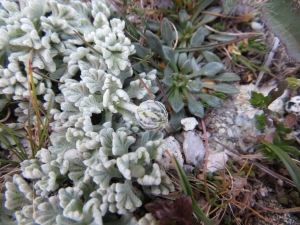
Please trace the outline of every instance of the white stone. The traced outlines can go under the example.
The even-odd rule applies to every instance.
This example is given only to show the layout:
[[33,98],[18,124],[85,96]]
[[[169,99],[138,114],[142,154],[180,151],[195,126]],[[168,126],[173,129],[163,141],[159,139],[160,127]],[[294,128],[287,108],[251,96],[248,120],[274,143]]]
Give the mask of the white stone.
[[183,125],[183,129],[186,131],[189,131],[194,129],[197,124],[198,126],[198,121],[193,117],[188,117],[190,118],[185,118],[181,120],[181,124]]
[[234,136],[234,135],[231,129],[229,128],[227,128],[227,135],[229,138],[233,138]]
[[193,131],[186,131],[188,132],[184,132],[183,152],[184,152],[186,163],[192,165],[199,166],[200,163],[204,161],[203,160],[205,155],[205,148],[202,140],[199,134]]
[[254,21],[252,21],[251,24],[250,23],[252,29],[255,30],[260,30],[264,27],[263,26],[261,23]]
[[220,134],[225,134],[226,132],[225,128],[220,128],[218,132]]
[[232,125],[233,124],[233,120],[231,118],[227,117],[226,120],[227,124]]
[[215,172],[215,171],[224,169],[226,164],[228,160],[228,156],[227,155],[225,152],[217,152],[215,153],[210,153],[208,157],[207,168],[208,172]]
[[[176,157],[176,158],[181,166],[183,166],[183,157],[181,152],[181,148],[179,142],[173,137],[171,136],[165,139],[165,150],[168,150],[172,156]],[[166,152],[163,152],[162,158],[158,161],[160,165],[161,165],[166,169],[176,169],[176,167],[172,162],[168,155],[167,156]]]
[[300,96],[296,96],[292,97],[287,103],[286,101],[285,108],[285,109],[287,112],[296,114],[298,117],[300,114]]
[[194,166],[185,164],[184,166],[183,164],[183,169],[186,173],[191,174],[192,174],[193,170],[194,170]]

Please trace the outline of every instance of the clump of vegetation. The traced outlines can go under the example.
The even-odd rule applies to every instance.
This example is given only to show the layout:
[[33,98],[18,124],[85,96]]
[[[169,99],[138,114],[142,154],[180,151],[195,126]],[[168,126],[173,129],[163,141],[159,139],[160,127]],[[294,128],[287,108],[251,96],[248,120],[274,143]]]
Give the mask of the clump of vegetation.
[[300,170],[291,157],[296,158],[300,157],[300,153],[297,147],[292,144],[297,144],[294,137],[289,138],[288,135],[292,132],[292,128],[297,121],[297,117],[293,114],[289,114],[283,121],[280,121],[274,113],[268,107],[272,102],[282,95],[287,88],[289,84],[287,81],[280,81],[275,89],[271,90],[269,94],[265,97],[262,93],[252,92],[252,97],[250,101],[253,106],[262,109],[263,113],[259,115],[254,115],[257,122],[257,129],[264,129],[267,127],[275,127],[275,131],[266,135],[268,139],[258,138],[258,140],[263,144],[256,146],[256,149],[264,153],[264,155],[268,157],[269,160],[273,160],[275,159],[282,162],[285,166],[291,177],[295,183],[300,192]]
[[[216,47],[241,40],[234,36],[226,35],[215,33],[210,29],[209,25],[215,23],[218,17],[216,14],[222,13],[222,6],[211,6],[212,1],[203,1],[197,2],[183,1],[174,1],[167,7],[160,9],[164,16],[161,23],[152,20],[148,20],[143,17],[140,18],[144,26],[139,30],[136,28],[127,20],[127,27],[130,34],[136,38],[141,38],[141,42],[133,42],[136,50],[136,58],[140,60],[139,65],[132,68],[138,72],[142,71],[150,67],[155,67],[158,71],[158,77],[162,85],[161,92],[155,99],[165,102],[169,107],[169,111],[171,115],[171,126],[175,129],[180,128],[180,120],[187,115],[187,111],[193,115],[202,118],[204,115],[204,107],[222,108],[221,99],[228,94],[235,94],[239,91],[227,82],[239,81],[240,77],[234,73],[227,72],[221,60],[214,51]],[[133,5],[130,10],[140,15],[147,15],[147,9],[144,10]],[[201,12],[205,10],[205,14]]]

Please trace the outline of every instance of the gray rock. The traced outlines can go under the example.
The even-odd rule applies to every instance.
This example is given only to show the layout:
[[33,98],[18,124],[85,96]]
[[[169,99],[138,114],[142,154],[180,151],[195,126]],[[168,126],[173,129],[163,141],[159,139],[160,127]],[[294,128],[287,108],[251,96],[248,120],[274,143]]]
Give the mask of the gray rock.
[[205,155],[205,148],[202,140],[199,134],[193,131],[186,131],[188,132],[184,132],[183,153],[184,151],[185,159],[186,163],[192,165],[199,166],[200,163],[202,163]]
[[[178,141],[172,136],[171,136],[165,139],[165,149],[169,151],[172,156],[175,156],[181,166],[183,166],[183,157],[181,151],[181,147]],[[161,165],[166,169],[176,169],[175,165],[172,162],[168,155],[164,152],[161,159],[158,161],[160,165]]]
[[194,166],[186,164],[184,164],[183,167],[183,169],[186,173],[191,174],[193,173],[194,167]]
[[183,129],[186,131],[192,130],[194,129],[197,124],[198,126],[198,121],[193,117],[187,117],[189,118],[185,118],[181,120],[181,124],[183,125]]
[[215,171],[224,169],[228,160],[228,157],[226,153],[224,152],[214,152],[209,154],[208,159],[207,168],[208,172],[215,172]]

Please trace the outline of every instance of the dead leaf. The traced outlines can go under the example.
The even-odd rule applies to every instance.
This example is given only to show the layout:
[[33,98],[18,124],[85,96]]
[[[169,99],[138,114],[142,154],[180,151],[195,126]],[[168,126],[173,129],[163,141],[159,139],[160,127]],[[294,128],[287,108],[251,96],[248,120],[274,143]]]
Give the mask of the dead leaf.
[[297,122],[297,118],[298,119],[296,115],[292,113],[291,113],[289,114],[285,117],[285,118],[283,122],[284,126],[284,127],[288,128],[292,128]]

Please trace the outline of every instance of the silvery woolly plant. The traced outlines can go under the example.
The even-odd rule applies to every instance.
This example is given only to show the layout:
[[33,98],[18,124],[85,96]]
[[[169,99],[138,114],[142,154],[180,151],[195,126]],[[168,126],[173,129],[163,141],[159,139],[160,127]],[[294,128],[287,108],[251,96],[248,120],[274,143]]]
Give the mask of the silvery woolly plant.
[[0,200],[3,206],[0,210],[0,222],[4,224],[62,224],[116,224],[157,224],[150,213],[141,218],[134,217],[134,211],[142,205],[142,195],[165,195],[174,190],[172,182],[157,162],[162,156],[164,143],[161,131],[167,123],[167,112],[162,104],[149,99],[147,91],[143,85],[153,93],[157,92],[156,80],[156,70],[149,70],[134,76],[128,57],[135,53],[135,48],[124,34],[125,23],[116,17],[115,10],[106,0],[83,1],[37,0],[9,1],[0,0],[0,94],[13,102],[19,101],[14,113],[24,125],[33,114],[28,113],[32,106],[28,103],[32,91],[28,87],[27,71],[29,59],[33,72],[33,79],[39,99],[38,104],[41,109],[49,110],[52,117],[50,142],[49,146],[38,151],[37,155],[21,163],[21,173],[5,179],[5,194],[0,194]]

